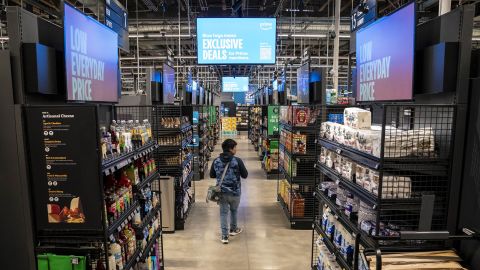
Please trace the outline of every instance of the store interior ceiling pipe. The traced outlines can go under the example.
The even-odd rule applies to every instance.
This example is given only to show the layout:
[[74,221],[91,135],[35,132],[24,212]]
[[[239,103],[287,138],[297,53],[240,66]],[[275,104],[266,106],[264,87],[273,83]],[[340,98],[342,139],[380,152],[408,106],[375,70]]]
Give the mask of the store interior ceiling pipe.
[[[140,56],[139,59],[142,60],[166,60],[168,56]],[[197,59],[197,56],[175,56],[174,59]],[[298,57],[290,56],[277,56],[276,58],[278,59],[293,60],[297,58]],[[134,61],[138,59],[135,57],[120,57],[120,61]],[[322,56],[312,56],[309,58],[314,59],[322,59],[320,60],[332,59],[332,57]],[[339,59],[346,60],[348,60],[348,56],[340,56]],[[355,59],[354,57],[351,59]]]
[[[174,68],[199,68],[204,67],[201,65],[175,65]],[[159,65],[142,65],[139,67],[140,69],[151,68],[161,68],[161,67],[160,63]],[[331,65],[310,65],[311,68],[330,68],[333,66]],[[120,66],[120,69],[137,69],[137,66]],[[272,68],[272,73],[274,72],[274,68],[278,67],[274,65],[266,65],[261,67],[266,68]],[[339,68],[343,69],[347,69],[349,67],[345,65],[340,65]],[[293,64],[292,67],[299,67],[302,65],[298,64]]]
[[[131,34],[130,33],[129,38],[138,38],[142,39],[147,38],[181,38],[188,39],[196,37],[196,34],[188,35],[190,34],[175,34],[153,33],[140,33],[138,34]],[[293,34],[285,33],[280,33],[276,35],[279,37],[294,38],[292,37],[301,38],[326,38],[329,36],[326,34],[307,34],[297,33]],[[350,39],[350,35],[345,34],[341,34],[338,36],[342,39]]]
[[[333,30],[331,22],[323,22],[319,23],[313,22],[300,22],[292,26],[290,22],[288,23],[277,23],[277,31],[285,30],[285,32],[305,32],[304,24],[308,24],[308,31],[328,31]],[[141,33],[150,33],[148,32],[171,34],[178,34],[178,24],[174,25],[170,24],[162,24],[158,23],[156,24],[146,24],[138,26],[138,32]],[[340,31],[345,32],[350,32],[350,25],[348,22],[340,24]],[[131,25],[127,28],[129,33],[137,33],[137,25]],[[188,32],[188,28],[192,25],[186,24],[180,26],[181,32]]]

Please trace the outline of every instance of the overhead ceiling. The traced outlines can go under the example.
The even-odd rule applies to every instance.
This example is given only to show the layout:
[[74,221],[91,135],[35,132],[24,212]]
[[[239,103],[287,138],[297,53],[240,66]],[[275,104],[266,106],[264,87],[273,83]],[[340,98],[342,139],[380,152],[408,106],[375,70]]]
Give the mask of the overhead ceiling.
[[[217,82],[219,77],[230,75],[249,75],[254,83],[261,83],[271,78],[274,70],[283,68],[287,63],[287,79],[296,80],[296,68],[304,49],[308,47],[312,56],[312,66],[330,68],[333,63],[333,20],[334,0],[205,0],[118,0],[128,9],[129,17],[130,51],[121,53],[120,61],[124,88],[136,88],[142,84],[134,84],[137,80],[144,81],[147,69],[160,67],[165,62],[168,49],[174,54],[173,61],[181,84],[184,79],[188,68],[194,69],[204,81]],[[195,19],[199,17],[277,17],[277,65],[263,66],[240,65],[236,66],[196,66],[196,58]],[[339,66],[340,85],[347,83],[348,65],[354,64],[354,59],[348,59],[351,9],[356,6],[359,0],[341,0],[340,55]],[[19,5],[61,25],[60,7],[61,0],[0,0],[1,5]],[[103,22],[103,0],[67,0],[87,13]],[[437,15],[438,0],[417,0],[420,22]],[[380,16],[387,14],[404,4],[408,0],[378,0],[378,11]],[[4,8],[0,12],[0,48],[8,46]],[[478,45],[480,38],[480,22],[476,22],[474,45]],[[464,1],[452,1],[452,7],[473,2]]]

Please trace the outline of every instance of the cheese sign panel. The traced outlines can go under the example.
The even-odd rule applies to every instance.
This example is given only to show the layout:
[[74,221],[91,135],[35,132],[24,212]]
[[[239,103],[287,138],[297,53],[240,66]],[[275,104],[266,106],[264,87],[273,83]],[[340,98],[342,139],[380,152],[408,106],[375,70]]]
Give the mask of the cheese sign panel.
[[99,167],[98,147],[96,123],[96,107],[89,106],[87,107],[32,107],[26,108],[27,133],[31,162],[31,180],[34,202],[36,226],[39,231],[52,230],[102,230],[102,210]]

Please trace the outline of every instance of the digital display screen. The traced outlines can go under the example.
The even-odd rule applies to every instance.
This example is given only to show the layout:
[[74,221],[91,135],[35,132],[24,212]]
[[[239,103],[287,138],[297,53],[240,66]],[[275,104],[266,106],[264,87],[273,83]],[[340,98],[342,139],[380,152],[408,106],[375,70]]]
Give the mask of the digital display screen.
[[223,77],[222,80],[222,92],[247,92],[249,88],[249,77]]
[[413,3],[406,6],[392,14],[381,19],[371,24],[365,28],[357,31],[356,36],[356,67],[357,71],[356,86],[356,101],[412,100],[414,61],[414,45],[415,29],[416,25],[415,20],[415,4]]
[[191,94],[192,92],[192,104],[197,104],[198,87],[198,85],[196,81],[192,80],[191,89],[192,89]]
[[275,64],[276,56],[276,18],[197,18],[197,32],[198,64]]
[[67,99],[72,101],[118,102],[118,35],[113,31],[104,25],[78,11],[73,7],[65,3],[64,6],[64,36],[67,94]]
[[299,104],[304,103],[309,103],[309,64],[307,63],[297,69],[297,101]]
[[175,69],[166,64],[163,64],[163,103],[166,104],[172,104],[174,103],[175,93]]

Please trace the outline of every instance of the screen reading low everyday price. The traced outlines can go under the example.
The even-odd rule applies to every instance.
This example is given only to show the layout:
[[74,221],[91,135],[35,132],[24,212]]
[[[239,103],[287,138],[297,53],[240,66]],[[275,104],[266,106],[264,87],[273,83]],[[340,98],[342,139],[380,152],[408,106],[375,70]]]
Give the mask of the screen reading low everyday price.
[[357,101],[365,101],[408,100],[412,99],[414,59],[415,17],[415,4],[412,3],[392,14],[381,19],[356,33],[356,65],[357,69],[356,90],[356,95]]
[[223,77],[222,80],[222,92],[247,92],[249,88],[249,77]]
[[163,64],[163,103],[166,104],[172,104],[174,103],[175,93],[175,72],[173,68],[166,64]]
[[197,18],[197,32],[198,64],[275,64],[276,56],[276,18]]
[[65,60],[67,91],[67,99],[71,101],[83,101],[114,102],[118,102],[118,35],[104,25],[83,14],[70,5],[64,4],[64,26]]

